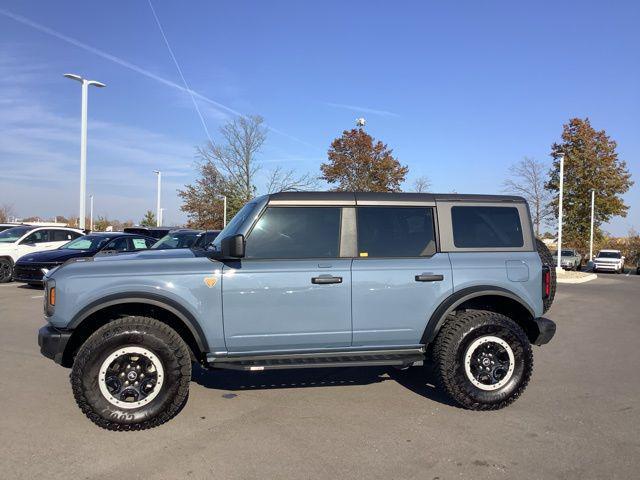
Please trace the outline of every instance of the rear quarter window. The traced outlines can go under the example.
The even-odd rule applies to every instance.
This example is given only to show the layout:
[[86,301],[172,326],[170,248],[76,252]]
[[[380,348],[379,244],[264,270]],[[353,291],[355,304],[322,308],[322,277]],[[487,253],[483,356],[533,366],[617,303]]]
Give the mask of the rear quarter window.
[[453,206],[451,210],[451,214],[454,245],[458,248],[503,248],[522,247],[524,243],[522,227],[518,210],[514,207],[472,206]]

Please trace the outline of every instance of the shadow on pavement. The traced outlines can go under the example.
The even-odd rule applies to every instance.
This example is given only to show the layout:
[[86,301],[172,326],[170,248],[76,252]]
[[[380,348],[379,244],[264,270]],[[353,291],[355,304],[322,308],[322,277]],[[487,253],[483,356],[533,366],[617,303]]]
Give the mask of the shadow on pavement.
[[366,385],[389,381],[395,381],[412,392],[439,403],[454,406],[446,394],[436,387],[432,370],[427,367],[414,367],[404,370],[398,370],[392,367],[322,368],[282,370],[275,370],[260,372],[250,372],[227,370],[208,370],[194,363],[192,381],[206,388],[227,391],[328,387],[355,385]]

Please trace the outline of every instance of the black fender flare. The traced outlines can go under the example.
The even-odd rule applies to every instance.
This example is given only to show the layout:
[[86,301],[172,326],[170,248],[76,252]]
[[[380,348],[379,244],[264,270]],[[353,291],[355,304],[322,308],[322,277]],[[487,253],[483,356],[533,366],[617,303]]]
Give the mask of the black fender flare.
[[436,309],[428,320],[421,342],[425,344],[432,342],[435,338],[448,315],[464,302],[474,298],[485,296],[500,296],[505,297],[517,302],[528,311],[533,319],[535,316],[534,311],[522,298],[510,291],[500,287],[485,285],[479,285],[465,288],[454,293],[445,299]]
[[158,307],[167,310],[176,316],[192,334],[200,351],[204,353],[209,352],[208,342],[200,325],[194,316],[184,307],[177,302],[162,295],[146,292],[129,292],[124,293],[108,295],[92,302],[81,309],[72,319],[66,328],[71,329],[75,329],[86,319],[93,314],[103,309],[116,305],[131,303],[140,303]]

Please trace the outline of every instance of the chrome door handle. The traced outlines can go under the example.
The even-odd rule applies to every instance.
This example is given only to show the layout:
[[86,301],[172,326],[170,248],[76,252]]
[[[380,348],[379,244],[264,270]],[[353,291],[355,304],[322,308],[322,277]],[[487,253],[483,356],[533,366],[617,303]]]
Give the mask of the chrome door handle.
[[415,277],[415,281],[420,282],[427,282],[442,281],[444,277],[440,274],[430,274],[422,273],[424,274],[416,275]]
[[342,277],[337,277],[329,275],[319,275],[321,276],[311,278],[311,283],[314,284],[331,284],[342,283]]

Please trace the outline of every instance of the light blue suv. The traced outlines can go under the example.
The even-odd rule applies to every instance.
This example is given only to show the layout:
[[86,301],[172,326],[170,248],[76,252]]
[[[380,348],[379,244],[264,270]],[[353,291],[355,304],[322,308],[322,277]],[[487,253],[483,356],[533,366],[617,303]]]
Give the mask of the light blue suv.
[[38,334],[42,354],[71,369],[71,383],[78,405],[99,426],[114,430],[134,430],[154,427],[172,418],[186,402],[193,361],[210,368],[258,371],[270,369],[384,365],[406,367],[432,361],[443,389],[462,407],[477,410],[501,409],[522,394],[531,376],[533,359],[531,344],[545,344],[555,335],[555,323],[542,317],[553,301],[555,280],[551,257],[545,246],[534,238],[527,204],[521,197],[392,193],[303,192],[266,195],[247,203],[207,249],[152,251],[74,261],[52,271],[45,277],[45,310],[47,323]]

